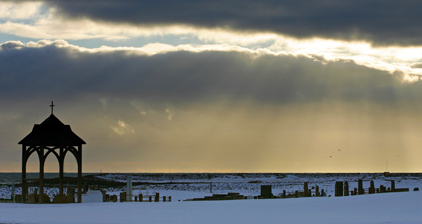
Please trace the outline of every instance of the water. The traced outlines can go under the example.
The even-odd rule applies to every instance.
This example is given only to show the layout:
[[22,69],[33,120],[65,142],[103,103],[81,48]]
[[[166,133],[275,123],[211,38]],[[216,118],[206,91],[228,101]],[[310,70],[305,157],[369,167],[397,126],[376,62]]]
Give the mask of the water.
[[[22,179],[22,177],[21,172],[7,173],[0,172],[0,183],[7,183],[11,182],[20,183]],[[57,178],[59,177],[59,173],[44,173],[44,178],[47,179],[53,178]],[[39,173],[28,173],[26,174],[28,179],[32,179],[39,178]],[[78,174],[76,173],[64,173],[64,176],[67,177],[77,177]],[[83,176],[96,174],[98,173],[83,173]]]

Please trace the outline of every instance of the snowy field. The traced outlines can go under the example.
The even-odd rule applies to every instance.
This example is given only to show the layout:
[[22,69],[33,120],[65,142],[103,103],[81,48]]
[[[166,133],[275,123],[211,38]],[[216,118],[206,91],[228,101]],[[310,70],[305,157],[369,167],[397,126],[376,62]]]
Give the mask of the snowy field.
[[117,203],[56,204],[45,204],[41,205],[31,204],[22,204],[0,203],[0,223],[40,224],[45,223],[156,223],[241,223],[319,223],[324,224],[333,223],[337,224],[344,223],[369,223],[373,224],[392,223],[422,223],[421,207],[422,203],[422,192],[411,192],[401,193],[389,193],[369,195],[342,197],[328,197],[289,199],[273,199],[251,200],[182,202],[175,201],[168,203],[137,203],[133,202]]
[[[120,174],[112,173],[110,174],[90,174],[91,178],[87,181],[94,180],[107,181],[110,186],[99,186],[111,195],[119,195],[121,191],[126,191],[126,185],[127,177],[131,176],[134,186],[134,195],[140,194],[149,195],[153,195],[158,192],[162,196],[172,196],[173,200],[182,200],[210,195],[210,193],[225,194],[231,192],[239,193],[246,196],[251,195],[255,196],[260,195],[260,191],[261,185],[271,185],[273,194],[277,196],[285,190],[289,194],[294,194],[295,191],[303,191],[304,182],[308,182],[310,188],[314,193],[316,186],[325,191],[328,195],[334,195],[334,186],[336,181],[348,181],[350,190],[358,187],[358,180],[362,178],[364,187],[369,189],[369,181],[374,180],[376,189],[381,185],[390,187],[390,180],[395,180],[396,188],[408,188],[412,191],[416,187],[422,189],[422,173],[393,174],[395,176],[385,177],[383,173],[200,173],[162,174],[140,173],[124,173]],[[11,197],[10,186],[1,185],[3,175],[3,182],[14,180],[19,181],[21,177],[19,173],[5,174],[0,174],[0,198],[6,199]],[[58,189],[48,189],[52,194],[57,193]],[[15,194],[21,194],[21,189],[17,186]],[[111,187],[115,183],[122,185]],[[49,177],[55,177],[54,174],[49,174]],[[31,178],[36,178],[33,173]],[[52,198],[54,195],[48,195]]]
[[[416,188],[422,189],[422,174],[397,174],[387,177],[379,173],[360,173],[358,174],[94,174],[90,180],[105,180],[111,183],[120,183],[121,186],[103,188],[109,195],[119,195],[121,191],[126,191],[125,183],[128,176],[133,179],[134,187],[134,195],[140,194],[149,195],[158,193],[162,196],[172,196],[172,202],[123,202],[68,204],[42,204],[0,203],[0,224],[9,223],[32,224],[51,223],[270,223],[422,223],[421,209],[422,205],[422,192],[412,190]],[[314,193],[316,185],[327,192],[327,197],[298,198],[284,199],[256,199],[225,201],[182,201],[186,199],[201,198],[215,194],[226,194],[230,192],[236,192],[246,196],[251,195],[255,196],[260,195],[260,185],[272,185],[272,194],[277,195],[284,190],[291,193],[295,191],[303,191],[303,182],[307,182]],[[396,188],[409,188],[410,192],[396,193],[389,193],[341,197],[334,197],[334,186],[336,181],[349,181],[350,190],[357,187],[357,182],[360,178],[363,182],[364,188],[368,188],[370,179],[374,181],[377,189],[381,184],[390,188],[390,180],[395,180]],[[10,198],[10,188],[3,184],[0,188],[0,196],[4,198]],[[18,194],[21,189],[16,188]]]

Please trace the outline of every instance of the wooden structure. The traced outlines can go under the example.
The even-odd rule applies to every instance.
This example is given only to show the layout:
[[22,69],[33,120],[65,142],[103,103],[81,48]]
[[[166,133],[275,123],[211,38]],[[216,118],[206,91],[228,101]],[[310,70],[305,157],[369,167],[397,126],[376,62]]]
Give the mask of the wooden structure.
[[26,167],[29,157],[36,152],[39,158],[39,179],[34,180],[39,182],[39,201],[41,204],[44,200],[44,164],[48,156],[52,154],[56,157],[59,163],[59,194],[63,197],[64,169],[64,164],[66,153],[72,153],[76,159],[78,167],[78,186],[77,191],[79,204],[82,200],[82,144],[87,144],[72,131],[70,126],[62,123],[53,113],[53,101],[51,107],[52,107],[51,114],[47,119],[40,124],[35,124],[31,133],[28,135],[17,144],[22,144],[22,202],[26,202],[28,194],[28,183],[29,179],[26,178]]

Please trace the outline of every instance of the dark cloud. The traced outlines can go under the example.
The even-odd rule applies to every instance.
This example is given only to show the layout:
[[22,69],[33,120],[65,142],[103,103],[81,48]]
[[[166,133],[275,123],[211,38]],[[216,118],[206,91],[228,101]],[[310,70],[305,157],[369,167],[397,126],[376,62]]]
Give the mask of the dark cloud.
[[[0,67],[1,73],[0,94],[11,99],[15,98],[24,99],[30,97],[48,97],[52,96],[69,99],[83,95],[94,95],[100,97],[132,98],[150,102],[158,102],[174,104],[186,104],[224,99],[249,100],[262,103],[281,104],[308,102],[318,102],[328,99],[346,101],[369,100],[375,103],[394,103],[397,99],[397,89],[403,86],[397,78],[385,72],[360,66],[348,61],[329,62],[325,65],[311,58],[288,56],[273,56],[269,55],[256,57],[248,53],[208,51],[199,53],[185,52],[173,52],[151,56],[128,54],[124,51],[95,53],[82,52],[70,47],[57,47],[53,44],[38,48],[18,46],[14,49],[10,48],[0,51]],[[13,45],[7,42],[6,46]]]
[[[351,156],[344,161],[347,168],[329,167],[334,171],[356,170],[355,165],[362,162],[362,156],[383,162],[399,155],[404,157],[399,164],[408,164],[406,151],[420,148],[419,135],[422,126],[419,118],[422,107],[422,82],[410,83],[401,83],[400,74],[391,75],[386,72],[357,65],[351,61],[321,62],[322,58],[318,59],[288,55],[253,55],[249,53],[209,51],[195,53],[182,51],[148,56],[120,51],[98,52],[85,52],[59,41],[54,44],[39,42],[42,47],[28,47],[18,42],[9,42],[0,46],[0,102],[0,148],[2,165],[21,158],[18,142],[31,131],[33,124],[41,122],[49,116],[51,99],[56,103],[55,114],[76,133],[87,142],[84,153],[85,169],[93,172],[106,167],[112,172],[149,172],[160,171],[185,172],[226,171],[231,170],[253,172],[274,170],[304,172],[317,171],[327,169],[324,162],[314,165],[315,155],[325,157],[324,150],[337,149],[338,145],[350,147]],[[309,163],[308,167],[288,165],[293,162]],[[14,162],[15,172],[21,168],[19,162]]]
[[58,8],[57,14],[73,18],[81,18],[85,17],[110,22],[140,24],[144,25],[165,24],[188,24],[206,27],[228,27],[236,30],[269,31],[285,34],[302,38],[316,36],[349,40],[354,39],[366,39],[377,45],[393,44],[406,45],[422,45],[422,31],[420,22],[422,18],[420,2],[411,0],[398,1],[384,0],[367,1],[363,0],[351,1],[342,1],[322,0],[318,1],[300,0],[277,1],[271,0],[256,0],[236,1],[232,0],[216,1],[193,1],[189,0],[177,1],[160,0],[156,1],[111,0],[101,1],[76,1],[59,0],[45,2],[50,5]]

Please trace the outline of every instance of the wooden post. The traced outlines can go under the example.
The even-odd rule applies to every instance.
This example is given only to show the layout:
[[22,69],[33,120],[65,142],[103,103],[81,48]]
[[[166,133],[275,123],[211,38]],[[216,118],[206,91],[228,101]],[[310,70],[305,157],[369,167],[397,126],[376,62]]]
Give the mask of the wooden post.
[[319,186],[316,186],[316,194],[315,194],[318,198],[320,195]]
[[149,196],[149,202],[152,202],[152,196]]
[[27,154],[26,145],[22,145],[22,203],[25,203],[28,192],[26,176],[26,172]]
[[163,202],[166,202],[166,196],[163,196]]
[[39,199],[39,203],[43,203],[44,189],[44,164],[45,160],[44,153],[44,146],[41,146],[38,153],[39,153],[39,182],[40,180],[39,186],[40,190]]
[[79,144],[77,152],[78,151],[77,155],[78,155],[77,161],[78,165],[78,203],[81,203],[82,201],[82,145],[80,145]]
[[283,190],[283,198],[286,198],[286,190]]
[[171,196],[169,196],[169,202],[171,202]]
[[326,192],[325,194],[324,189],[321,189],[321,196],[326,196]]
[[143,202],[143,194],[139,194],[139,201],[142,202]]
[[62,195],[64,194],[63,187],[64,170],[64,151],[63,147],[60,147],[59,158],[59,194]]

